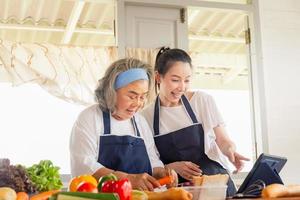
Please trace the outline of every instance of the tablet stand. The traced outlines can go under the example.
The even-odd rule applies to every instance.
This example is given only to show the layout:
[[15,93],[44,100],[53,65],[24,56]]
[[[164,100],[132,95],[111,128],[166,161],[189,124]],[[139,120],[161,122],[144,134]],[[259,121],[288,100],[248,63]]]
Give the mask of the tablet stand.
[[256,198],[261,196],[261,192],[264,188],[266,186],[275,183],[283,184],[282,180],[276,170],[271,168],[267,163],[262,163],[256,168],[255,172],[251,178],[250,179],[247,186],[243,192],[235,195],[234,198],[246,198],[244,197],[251,198]]
[[282,180],[276,170],[271,168],[267,163],[261,163],[257,168],[255,172],[249,181],[249,185],[250,185],[254,182],[258,180],[262,180],[265,184],[266,186],[271,184],[276,183],[283,184]]

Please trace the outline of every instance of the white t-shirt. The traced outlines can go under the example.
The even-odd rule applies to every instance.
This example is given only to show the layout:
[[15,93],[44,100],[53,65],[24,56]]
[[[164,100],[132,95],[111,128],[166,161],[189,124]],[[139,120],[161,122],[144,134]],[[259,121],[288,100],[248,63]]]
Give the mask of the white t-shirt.
[[[97,104],[95,104],[82,111],[79,116],[73,127],[70,139],[71,168],[71,176],[76,176],[84,174],[92,174],[104,166],[97,161],[98,157],[98,153],[100,141],[100,135],[103,135],[104,130],[103,121],[103,116],[102,112]],[[135,118],[137,126],[140,132],[141,138],[143,138],[147,151],[152,168],[157,167],[164,167],[163,163],[159,159],[157,150],[155,146],[151,131],[145,119],[140,114],[136,114]],[[112,117],[111,118],[111,134],[116,135],[128,135],[135,136],[135,132],[132,123],[130,119],[126,120],[119,121]]]
[[[189,102],[197,118],[198,122],[202,124],[204,131],[204,138],[205,152],[208,157],[213,160],[221,164],[224,168],[229,170],[229,161],[225,155],[221,151],[217,145],[216,140],[215,142],[216,137],[213,128],[220,126],[224,126],[224,122],[212,96],[200,91],[195,91]],[[189,116],[183,105],[178,105],[180,106],[170,107],[160,106],[160,113],[159,129],[160,135],[166,134],[192,125],[193,124],[192,120]],[[149,125],[152,130],[152,135],[154,132],[153,128],[154,108],[154,102],[144,109],[141,113],[146,119],[148,121]]]

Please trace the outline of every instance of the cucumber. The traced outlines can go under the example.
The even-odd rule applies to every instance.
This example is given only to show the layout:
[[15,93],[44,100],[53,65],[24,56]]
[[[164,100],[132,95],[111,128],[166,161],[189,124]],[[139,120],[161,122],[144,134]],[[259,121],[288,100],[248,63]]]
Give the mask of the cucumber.
[[[85,200],[91,199],[94,200],[100,199],[103,200],[119,200],[119,198],[118,194],[114,193],[97,193],[79,192],[59,192],[57,198],[57,200],[82,200],[80,199]],[[80,197],[78,198],[70,198],[72,197]]]
[[57,194],[53,195],[52,196],[47,199],[49,200],[57,200]]
[[148,196],[145,192],[138,190],[132,190],[132,194],[131,192],[132,196],[132,200],[148,200]]

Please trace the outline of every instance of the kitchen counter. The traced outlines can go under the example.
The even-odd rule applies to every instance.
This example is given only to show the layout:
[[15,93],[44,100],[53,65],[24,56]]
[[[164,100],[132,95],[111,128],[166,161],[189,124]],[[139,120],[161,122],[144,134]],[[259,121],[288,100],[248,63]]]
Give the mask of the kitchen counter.
[[[300,200],[300,197],[284,197],[282,198],[252,198],[248,199],[250,198],[246,199],[239,199],[242,200]],[[226,199],[229,200],[234,200],[232,199]]]

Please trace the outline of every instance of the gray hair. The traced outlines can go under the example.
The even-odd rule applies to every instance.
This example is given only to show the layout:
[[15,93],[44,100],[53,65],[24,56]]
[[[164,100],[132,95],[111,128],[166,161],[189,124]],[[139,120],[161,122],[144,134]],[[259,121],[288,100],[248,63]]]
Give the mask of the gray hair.
[[106,111],[111,111],[112,113],[115,111],[116,99],[116,92],[114,88],[115,81],[118,75],[123,72],[129,70],[129,69],[138,68],[144,69],[147,73],[149,81],[149,94],[151,94],[153,83],[154,77],[154,73],[153,69],[150,65],[143,62],[137,59],[131,58],[126,58],[124,59],[120,59],[114,62],[107,68],[103,78],[102,78],[98,81],[98,85],[95,91],[95,93],[96,99],[99,104],[101,110]]

